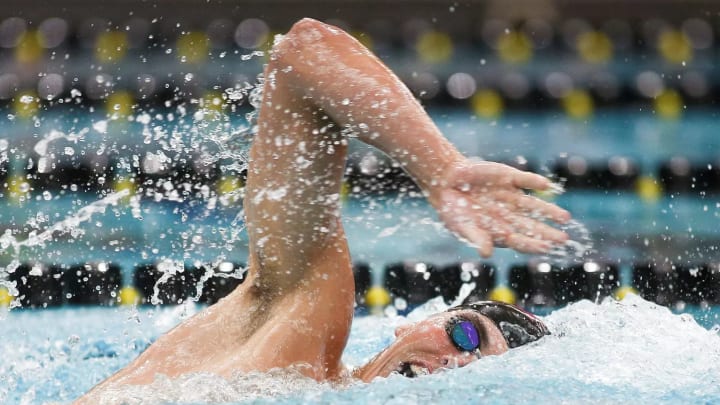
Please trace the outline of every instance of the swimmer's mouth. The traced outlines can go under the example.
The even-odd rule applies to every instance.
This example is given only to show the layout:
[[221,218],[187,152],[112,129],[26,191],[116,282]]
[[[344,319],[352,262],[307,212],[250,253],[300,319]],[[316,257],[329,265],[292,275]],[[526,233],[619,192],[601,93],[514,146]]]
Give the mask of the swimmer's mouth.
[[430,374],[432,372],[428,368],[420,366],[421,365],[412,364],[408,362],[403,362],[397,370],[399,374],[409,378],[414,378],[418,376]]

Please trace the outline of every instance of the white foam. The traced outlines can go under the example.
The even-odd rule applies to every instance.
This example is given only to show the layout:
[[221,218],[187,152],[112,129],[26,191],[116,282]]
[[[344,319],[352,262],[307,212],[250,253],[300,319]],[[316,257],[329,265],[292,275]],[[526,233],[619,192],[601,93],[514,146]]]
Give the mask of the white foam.
[[303,397],[314,393],[319,394],[332,388],[330,383],[320,383],[301,374],[297,370],[289,369],[275,369],[265,373],[257,373],[237,374],[227,379],[211,373],[191,373],[172,380],[164,376],[158,376],[152,384],[139,386],[126,386],[104,393],[97,403],[102,404],[126,404],[131,405],[169,403],[222,403],[248,401],[262,399],[274,399],[291,396]]
[[[357,382],[336,384],[318,383],[301,375],[295,370],[277,370],[267,373],[237,374],[230,378],[204,373],[191,374],[175,379],[160,377],[154,384],[122,388],[104,396],[104,403],[121,402],[137,404],[174,403],[218,403],[260,401],[344,403],[420,403],[455,401],[466,403],[481,401],[491,403],[603,403],[632,401],[636,403],[686,403],[690,401],[713,403],[720,399],[720,338],[716,330],[705,330],[687,315],[675,315],[663,307],[630,296],[621,302],[607,300],[600,304],[583,301],[556,311],[544,319],[553,335],[499,356],[488,356],[465,367],[413,379],[394,376],[367,384]],[[52,400],[67,402],[91,387],[88,375],[104,378],[132,360],[148,343],[198,308],[191,303],[174,309],[93,309],[11,313],[3,325],[10,339],[0,340],[0,357],[12,367],[0,379],[9,391],[0,390],[0,402],[7,403],[19,392],[35,391],[36,403],[45,398],[57,387],[66,387]],[[360,366],[393,341],[395,327],[419,320],[448,307],[437,298],[407,316],[370,316],[355,318],[343,361],[351,367]]]

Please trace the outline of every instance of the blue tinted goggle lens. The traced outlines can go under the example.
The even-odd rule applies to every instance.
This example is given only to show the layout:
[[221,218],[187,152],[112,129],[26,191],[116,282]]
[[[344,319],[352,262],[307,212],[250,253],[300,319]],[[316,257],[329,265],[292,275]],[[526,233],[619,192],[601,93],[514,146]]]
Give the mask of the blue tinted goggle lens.
[[473,324],[468,321],[460,321],[453,325],[450,331],[451,338],[455,345],[459,348],[466,351],[472,351],[477,349],[480,345],[480,341],[478,332]]

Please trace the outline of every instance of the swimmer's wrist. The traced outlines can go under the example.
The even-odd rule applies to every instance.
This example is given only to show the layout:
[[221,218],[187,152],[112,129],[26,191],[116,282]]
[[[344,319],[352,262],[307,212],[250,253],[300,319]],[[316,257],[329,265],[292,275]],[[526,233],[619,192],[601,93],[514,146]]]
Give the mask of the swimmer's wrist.
[[422,183],[421,186],[425,191],[430,192],[435,188],[446,188],[451,182],[452,174],[465,165],[467,160],[463,155],[456,151],[452,153],[445,155],[439,164],[435,164],[429,179],[423,187]]

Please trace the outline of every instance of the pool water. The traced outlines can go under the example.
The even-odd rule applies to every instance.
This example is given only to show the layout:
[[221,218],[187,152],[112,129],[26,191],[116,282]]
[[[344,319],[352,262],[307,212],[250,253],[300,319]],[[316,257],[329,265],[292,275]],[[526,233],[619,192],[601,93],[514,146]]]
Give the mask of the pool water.
[[[636,403],[717,403],[720,399],[720,338],[717,327],[705,329],[689,315],[674,315],[669,310],[630,295],[622,302],[607,300],[600,304],[582,301],[550,313],[544,318],[553,334],[537,342],[498,356],[489,356],[460,369],[447,370],[434,375],[409,379],[396,375],[367,384],[356,382],[339,384],[317,383],[287,371],[262,374],[238,375],[228,380],[208,374],[187,375],[176,380],[160,378],[150,386],[130,387],[114,394],[130,403],[308,403],[479,403],[507,404],[560,403],[612,403],[632,401]],[[3,315],[3,338],[0,342],[4,372],[0,376],[0,403],[68,403],[129,362],[164,331],[199,310],[199,306],[189,305],[159,309],[89,308],[37,311],[16,311]],[[350,366],[361,365],[392,341],[394,328],[404,323],[421,319],[447,307],[440,300],[433,300],[404,316],[366,316],[355,319],[344,360]]]
[[[634,159],[640,166],[642,174],[657,176],[659,163],[680,154],[696,162],[713,162],[720,147],[719,139],[715,134],[717,111],[695,107],[686,111],[678,121],[663,120],[642,109],[602,109],[586,121],[578,121],[550,112],[542,113],[512,112],[495,121],[477,119],[468,111],[461,109],[435,109],[431,114],[447,137],[466,155],[504,161],[529,160],[539,173],[549,173],[551,162],[563,155],[578,155],[592,161],[619,155]],[[79,248],[84,252],[83,260],[109,260],[121,263],[127,272],[140,260],[169,259],[210,261],[222,254],[231,260],[246,261],[245,236],[231,234],[242,225],[239,204],[220,204],[213,199],[193,195],[172,199],[172,193],[160,193],[141,199],[135,206],[125,203],[109,207],[103,215],[95,215],[80,226],[77,235],[62,234],[42,246],[17,252],[4,248],[0,252],[0,265],[4,266],[15,257],[22,261],[32,258],[64,264],[68,256],[75,258]],[[108,121],[104,114],[81,111],[62,113],[52,110],[44,114],[32,136],[27,135],[27,123],[20,120],[0,120],[0,161],[6,155],[15,171],[22,169],[34,155],[14,157],[15,148],[34,150],[42,143],[44,152],[64,156],[69,147],[76,156],[111,155],[128,162],[149,152],[165,154],[174,161],[197,158],[192,153],[195,149],[223,150],[226,154],[216,153],[214,163],[236,173],[231,156],[241,156],[246,139],[242,113],[216,123],[196,119],[190,114],[182,116],[175,111],[136,114],[132,122]],[[720,213],[720,203],[715,195],[665,196],[656,201],[644,201],[633,193],[612,190],[592,193],[571,191],[555,200],[590,228],[599,250],[624,260],[671,252],[670,256],[689,260],[717,255],[715,224]],[[411,248],[417,237],[432,244],[438,228],[432,213],[422,201],[392,200],[377,202],[366,199],[347,202],[344,212],[352,217],[345,221],[354,257],[383,265],[388,261],[412,259],[414,255],[432,252],[439,261],[466,260],[475,253],[442,236],[431,249]],[[40,189],[22,204],[4,203],[0,226],[20,239],[77,213],[80,208],[103,198],[106,192],[75,193],[44,192]],[[401,245],[401,236],[411,235],[398,256],[366,249]],[[369,150],[355,144],[352,159],[361,159]],[[230,128],[233,135],[218,141],[218,133]],[[239,249],[228,249],[227,238],[238,243]],[[408,227],[420,222],[421,230]],[[156,229],[167,229],[157,236]],[[700,244],[700,254],[693,248]],[[501,252],[500,261],[508,257]]]
[[[579,303],[549,313],[546,319],[554,335],[498,357],[488,357],[467,367],[411,380],[396,375],[370,384],[352,383],[341,385],[319,384],[287,372],[241,375],[229,380],[210,375],[190,375],[177,380],[160,379],[153,386],[129,388],[120,394],[130,403],[265,402],[386,403],[431,402],[490,403],[605,403],[625,401],[644,403],[720,403],[720,342],[717,329],[719,309],[684,309],[696,316],[679,315],[633,296],[623,302]],[[0,332],[0,403],[67,403],[131,361],[159,335],[202,307],[189,303],[179,307],[153,308],[65,308],[36,311],[14,310],[1,316]],[[697,160],[711,160],[720,146],[713,130],[718,114],[712,110],[688,111],[679,121],[663,122],[647,111],[603,110],[589,121],[576,121],[549,114],[509,114],[497,121],[480,121],[461,111],[435,111],[433,115],[442,130],[465,154],[490,159],[526,159],[534,161],[543,173],[548,161],[562,154],[578,154],[590,159],[605,159],[615,154],[636,158],[645,173],[655,173],[660,162],[679,153]],[[162,258],[183,261],[210,261],[219,256],[244,263],[247,255],[246,234],[233,235],[234,249],[227,249],[227,233],[242,227],[239,204],[210,208],[206,202],[141,199],[142,220],[126,202],[110,207],[78,225],[70,238],[67,232],[45,243],[15,252],[2,251],[0,265],[32,259],[70,264],[80,261],[109,260],[122,265],[126,283],[135,264]],[[682,262],[718,260],[716,225],[720,210],[715,196],[666,196],[650,203],[632,193],[602,192],[570,192],[555,199],[591,230],[595,258],[620,262],[624,284],[629,284],[628,271],[633,261],[668,258]],[[402,260],[420,260],[438,264],[478,259],[474,249],[459,242],[444,229],[427,203],[418,198],[387,196],[383,198],[351,198],[342,207],[353,259],[369,262],[379,282],[383,265]],[[42,231],[103,196],[67,193],[6,206],[1,225],[23,239],[31,230]],[[133,138],[133,124],[97,126],[104,119],[78,113],[75,123],[56,117],[40,121],[35,139],[21,141],[36,144],[57,128],[70,133],[79,128],[92,128],[78,144],[83,151],[98,151],[111,134],[115,147],[126,153],[141,153],[159,148]],[[344,361],[358,367],[392,340],[394,327],[444,308],[441,302],[431,302],[406,316],[356,317]],[[529,257],[500,248],[490,260],[500,270],[499,282],[504,282],[509,265],[527,261]],[[23,139],[23,126],[16,121],[0,123],[10,144]],[[183,132],[164,122],[150,128],[165,128],[158,138],[165,141]],[[75,144],[59,137],[51,147],[60,150]],[[354,152],[360,156],[368,151],[358,146]],[[202,243],[188,243],[200,234]]]

